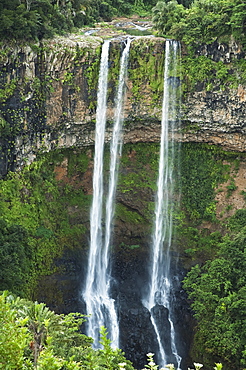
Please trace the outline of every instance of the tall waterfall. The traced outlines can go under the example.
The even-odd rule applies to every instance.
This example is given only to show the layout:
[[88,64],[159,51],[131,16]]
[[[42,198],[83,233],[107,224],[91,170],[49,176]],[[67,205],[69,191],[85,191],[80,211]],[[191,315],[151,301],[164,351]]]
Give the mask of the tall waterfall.
[[[173,213],[173,177],[174,155],[174,144],[173,133],[177,119],[177,114],[178,86],[176,77],[179,48],[179,43],[168,39],[166,42],[165,63],[164,80],[164,91],[162,111],[160,156],[159,163],[159,171],[157,183],[157,191],[155,205],[155,213],[154,228],[152,236],[152,243],[150,269],[150,282],[148,291],[143,301],[143,303],[149,311],[151,315],[151,320],[156,333],[159,349],[158,359],[160,367],[170,362],[175,363],[176,368],[180,369],[181,358],[178,354],[175,334],[175,330],[172,317],[172,308],[171,299],[172,281],[170,272],[170,249],[172,241],[172,231],[173,227],[172,223]],[[167,317],[168,329],[163,327],[163,320],[160,320],[160,316],[165,312],[164,316]],[[170,338],[168,339],[169,345],[169,349],[167,345],[167,333],[168,331]],[[163,330],[167,331],[166,332],[163,336]]]
[[124,100],[125,82],[127,71],[127,63],[130,46],[130,39],[128,39],[121,58],[117,97],[115,103],[115,114],[112,138],[110,149],[111,158],[110,161],[110,172],[109,185],[106,206],[106,215],[105,236],[102,225],[103,207],[103,161],[105,130],[106,120],[107,98],[108,58],[110,41],[106,41],[103,45],[102,50],[100,67],[97,102],[96,129],[93,182],[93,199],[90,217],[90,246],[87,275],[85,288],[83,293],[83,297],[86,304],[86,309],[88,316],[87,331],[87,335],[93,338],[95,348],[99,348],[100,332],[100,327],[105,326],[112,342],[112,347],[118,347],[119,343],[119,335],[118,320],[114,300],[110,296],[111,277],[110,274],[110,256],[109,251],[113,217],[115,192],[117,179],[118,157],[121,152],[122,142],[121,138],[122,124],[122,108]]
[[110,149],[110,174],[108,192],[107,200],[106,205],[106,218],[105,241],[105,265],[108,260],[108,252],[110,244],[110,240],[112,231],[112,222],[114,210],[114,206],[115,194],[116,187],[118,174],[118,159],[121,154],[122,144],[122,126],[123,118],[122,113],[124,100],[125,84],[126,79],[127,75],[127,66],[131,40],[130,38],[127,38],[126,45],[122,54],[120,65],[120,70],[117,95],[115,102],[115,112],[113,132],[112,137]]
[[110,41],[105,41],[102,48],[98,87],[97,100],[96,125],[95,142],[94,167],[93,178],[93,198],[90,215],[90,245],[87,274],[85,288],[83,293],[83,297],[86,304],[86,311],[89,316],[87,322],[87,335],[94,339],[94,345],[97,349],[99,346],[100,335],[99,328],[104,325],[107,319],[106,316],[112,309],[114,313],[114,302],[109,298],[106,275],[107,266],[104,265],[102,238],[102,221],[103,199],[103,163],[104,143],[106,119],[107,97],[108,61]]

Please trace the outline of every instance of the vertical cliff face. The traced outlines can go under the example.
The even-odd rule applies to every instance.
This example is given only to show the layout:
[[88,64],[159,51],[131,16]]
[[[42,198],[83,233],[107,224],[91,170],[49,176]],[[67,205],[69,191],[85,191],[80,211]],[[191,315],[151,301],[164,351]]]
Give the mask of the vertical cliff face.
[[[245,137],[246,133],[245,117],[246,109],[246,83],[244,75],[245,63],[245,55],[240,46],[232,38],[229,44],[221,44],[215,41],[213,44],[200,46],[196,51],[195,57],[192,62],[185,54],[184,48],[184,69],[187,73],[184,77],[186,84],[186,95],[184,100],[183,113],[183,132],[182,141],[188,141],[205,142],[221,146],[228,150],[245,151],[246,145]],[[195,67],[190,68],[191,63],[194,63]]]
[[[94,138],[96,95],[101,47],[103,41],[100,37],[82,36],[71,36],[28,46],[13,45],[3,46],[0,58],[1,80],[0,110],[1,130],[1,175],[5,175],[9,169],[22,168],[25,163],[31,163],[39,152],[52,150],[58,147],[81,147],[93,144]],[[243,72],[244,55],[234,41],[229,46],[215,43],[198,49],[195,59],[197,67],[192,70],[184,46],[182,51],[183,57],[182,76],[184,89],[181,132],[177,132],[176,137],[178,141],[190,141],[214,143],[230,150],[245,151],[245,130],[246,96]],[[163,59],[165,40],[160,38],[140,37],[132,41],[130,56],[127,87],[127,97],[125,105],[125,142],[158,142],[160,135],[160,124],[163,83]],[[125,38],[116,38],[111,43],[110,54],[108,128],[105,140],[109,140],[111,132],[112,109],[117,78],[119,71],[119,59]],[[205,66],[203,57],[208,57],[210,64]],[[204,73],[198,73],[204,69]]]
[[[0,99],[1,109],[1,145],[3,153],[1,159],[2,163],[1,170],[2,175],[6,174],[8,169],[19,168],[25,163],[30,163],[35,159],[37,152],[43,149],[47,151],[52,150],[57,144],[60,127],[64,133],[64,123],[70,121],[71,117],[78,117],[85,124],[91,119],[90,102],[95,99],[96,79],[91,82],[90,87],[86,75],[87,68],[97,65],[100,53],[101,39],[87,39],[86,44],[77,37],[66,40],[61,38],[45,43],[36,44],[28,46],[10,45],[3,47],[1,55],[1,82],[2,94]],[[73,138],[72,142],[67,145],[73,145]]]
[[[96,37],[72,36],[68,38],[59,38],[36,45],[9,45],[2,48],[0,56],[1,79],[0,84],[0,175],[4,178],[8,171],[17,170],[15,178],[1,182],[10,188],[4,191],[3,209],[7,220],[14,223],[24,225],[28,230],[41,278],[34,277],[39,282],[32,290],[32,297],[45,302],[57,312],[84,311],[79,293],[84,279],[89,237],[89,218],[92,190],[93,156],[97,85],[102,39]],[[246,100],[245,81],[241,79],[245,56],[233,42],[230,46],[215,44],[197,49],[197,69],[191,69],[184,45],[182,50],[184,91],[182,103],[181,130],[175,133],[176,142],[183,142],[181,153],[181,175],[183,188],[182,211],[178,210],[174,221],[176,230],[174,247],[172,251],[174,279],[182,279],[191,266],[213,255],[213,251],[203,246],[199,241],[217,231],[225,233],[223,222],[237,210],[245,207],[245,164],[246,132],[245,126]],[[130,54],[125,108],[124,145],[117,191],[112,273],[115,278],[114,296],[117,301],[120,319],[122,348],[137,367],[145,364],[145,353],[153,350],[152,344],[156,345],[148,313],[141,303],[140,293],[147,283],[146,261],[150,258],[148,250],[154,207],[160,135],[161,110],[163,90],[163,67],[165,40],[161,38],[144,37],[132,41]],[[124,38],[112,40],[110,53],[108,112],[105,159],[105,186],[108,172],[109,142],[112,130],[113,106],[120,61]],[[182,354],[188,362],[187,354],[191,340],[191,314],[183,291],[179,292],[177,287],[177,310],[179,314],[178,330],[184,339]],[[207,55],[210,61],[206,74],[197,75],[204,65],[200,64]],[[52,266],[45,270],[48,259]],[[161,318],[165,318],[165,312],[159,312]],[[45,246],[50,249],[46,257]]]
[[[67,39],[61,38],[35,45],[21,47],[16,45],[3,47],[0,63],[2,78],[1,86],[3,94],[0,98],[1,117],[1,171],[3,177],[9,169],[20,168],[26,163],[31,163],[39,151],[50,151],[57,147],[86,146],[93,144],[94,136],[96,101],[96,96],[101,47],[103,40],[96,37],[75,36]],[[163,64],[164,39],[141,38],[133,41],[131,53],[126,114],[131,121],[160,119]],[[109,107],[113,105],[117,79],[120,54],[123,47],[124,39],[117,39],[111,42],[110,55]],[[109,123],[112,118],[112,110],[108,109],[108,116]],[[110,134],[109,126],[107,141]]]

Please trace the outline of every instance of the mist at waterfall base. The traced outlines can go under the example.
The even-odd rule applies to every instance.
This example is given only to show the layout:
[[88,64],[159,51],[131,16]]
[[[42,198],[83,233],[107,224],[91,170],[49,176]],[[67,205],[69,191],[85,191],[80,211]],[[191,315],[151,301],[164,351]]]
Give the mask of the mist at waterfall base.
[[[90,247],[84,288],[82,294],[82,299],[86,308],[84,312],[89,316],[87,320],[86,333],[94,339],[94,348],[99,348],[100,327],[105,325],[112,343],[112,347],[120,347],[125,354],[127,359],[131,360],[136,369],[142,369],[146,363],[146,354],[150,352],[155,353],[155,362],[161,366],[173,362],[178,369],[184,369],[189,344],[183,340],[187,335],[187,324],[183,320],[187,308],[184,296],[180,295],[180,282],[183,277],[183,272],[179,269],[177,255],[170,251],[172,239],[172,201],[172,190],[170,190],[170,182],[172,187],[173,156],[175,144],[171,138],[171,145],[167,138],[170,134],[167,129],[168,124],[173,125],[174,120],[168,118],[168,114],[176,114],[176,107],[168,108],[168,94],[169,86],[177,83],[177,79],[167,74],[167,66],[170,61],[169,49],[178,44],[171,42],[166,42],[165,72],[164,83],[166,90],[166,97],[164,91],[162,127],[165,132],[164,151],[160,147],[160,155],[171,157],[171,163],[164,165],[162,169],[164,174],[157,174],[157,185],[163,175],[168,188],[158,190],[167,197],[164,201],[156,194],[155,225],[152,229],[164,231],[158,243],[159,255],[155,256],[152,247],[156,245],[155,236],[150,236],[150,240],[145,242],[141,250],[127,250],[123,248],[115,248],[116,238],[113,233],[112,225],[117,177],[117,160],[114,164],[114,169],[110,168],[111,176],[109,181],[107,207],[104,224],[103,198],[106,192],[103,187],[103,165],[104,139],[106,120],[106,96],[110,41],[103,44],[99,77],[97,116],[95,146],[93,184],[93,199],[91,210]],[[121,123],[122,112],[124,100],[124,89],[119,87],[118,92],[121,96],[116,99],[116,108],[115,123]],[[121,145],[121,127],[118,133],[120,137],[113,137],[112,142],[116,139],[116,158],[120,157]],[[160,282],[168,288],[164,291],[164,298],[162,289],[155,290],[154,285]],[[158,212],[164,215],[161,225],[157,225],[158,219]],[[130,44],[123,40],[125,52],[129,53]],[[127,62],[124,63],[125,71],[122,76],[122,82],[126,77]],[[149,271],[158,271],[159,277],[153,277]],[[115,250],[112,255],[109,251],[110,242]],[[159,262],[159,266],[152,263],[155,259]],[[158,211],[158,201],[163,203]],[[161,273],[160,263],[165,265]],[[164,253],[160,252],[164,248],[168,248]],[[104,236],[104,228],[108,230]],[[112,170],[114,174],[112,185]],[[163,212],[163,205],[167,208]],[[111,155],[111,166],[113,161]]]

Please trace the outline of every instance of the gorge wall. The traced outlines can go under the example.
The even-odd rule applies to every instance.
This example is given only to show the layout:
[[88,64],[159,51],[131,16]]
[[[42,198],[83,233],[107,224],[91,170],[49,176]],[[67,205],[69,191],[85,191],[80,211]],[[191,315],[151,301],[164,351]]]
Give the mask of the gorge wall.
[[[24,164],[32,162],[39,151],[48,151],[56,148],[81,147],[93,144],[95,122],[96,94],[102,39],[98,37],[86,36],[71,36],[28,46],[10,45],[2,47],[0,63],[1,75],[0,117],[1,123],[1,175],[5,175],[8,169],[21,168]],[[177,132],[177,140],[212,143],[230,150],[245,151],[245,118],[246,95],[244,81],[240,82],[240,70],[238,65],[245,57],[239,46],[233,40],[230,45],[221,45],[216,42],[208,47],[197,48],[197,57],[206,56],[216,63],[227,66],[226,75],[235,77],[236,84],[221,88],[221,79],[215,68],[209,70],[209,84],[206,72],[202,77],[190,75],[186,67],[189,60],[184,59],[182,76],[185,93],[182,110],[181,123],[181,132]],[[132,41],[130,58],[127,101],[125,107],[125,142],[158,142],[160,135],[160,125],[163,79],[163,56],[165,40],[160,38],[142,37]],[[109,101],[113,105],[115,86],[122,43],[122,38],[112,41],[110,61],[110,92]],[[106,138],[110,138],[110,125],[109,123]],[[184,45],[181,53],[186,56],[186,50]],[[108,122],[113,118],[109,109]]]
[[[32,298],[45,302],[57,312],[83,311],[83,305],[78,294],[84,279],[89,237],[89,214],[92,192],[93,154],[97,85],[102,39],[98,37],[82,36],[70,36],[32,45],[9,45],[1,48],[0,139],[1,152],[0,167],[3,186],[2,211],[8,221],[23,225],[28,231],[35,258],[35,278],[39,284],[29,285],[28,292]],[[186,47],[182,45],[182,81],[183,91],[180,130],[175,133],[177,143],[182,142],[180,165],[175,166],[181,170],[184,214],[178,210],[174,223],[177,232],[172,252],[172,262],[173,280],[183,278],[191,266],[213,255],[213,250],[197,242],[198,237],[205,237],[218,231],[222,234],[226,231],[223,222],[237,210],[246,207],[245,191],[246,165],[245,155],[246,141],[246,94],[245,85],[240,69],[240,61],[245,61],[245,56],[235,42],[231,41],[230,45],[214,43],[197,49],[197,63],[193,71],[189,67],[191,63]],[[165,40],[161,38],[141,37],[132,41],[130,54],[125,107],[124,142],[116,199],[113,260],[113,275],[116,281],[114,289],[120,317],[122,348],[135,365],[142,366],[145,362],[145,354],[152,350],[155,339],[149,327],[149,315],[141,303],[141,292],[147,281],[146,261],[149,257],[148,253],[154,206],[160,135]],[[186,364],[190,364],[188,353],[192,338],[192,328],[194,324],[185,293],[177,286],[177,300],[176,309],[179,314],[177,325],[182,342],[180,348]],[[119,68],[119,59],[124,38],[119,38],[111,42],[109,78],[109,103],[106,138],[107,144],[111,138],[114,99]],[[203,74],[197,74],[204,66],[201,58],[208,56],[214,65]],[[105,174],[108,170],[109,148],[106,144],[105,158]],[[16,171],[14,176],[9,179],[6,173]],[[193,222],[196,217],[202,219],[201,223]]]

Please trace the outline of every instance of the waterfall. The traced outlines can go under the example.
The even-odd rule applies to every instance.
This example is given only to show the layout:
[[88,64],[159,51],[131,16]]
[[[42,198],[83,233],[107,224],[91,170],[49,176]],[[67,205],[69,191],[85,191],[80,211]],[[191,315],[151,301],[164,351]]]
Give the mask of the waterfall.
[[[170,272],[170,249],[172,241],[172,231],[173,227],[172,223],[173,211],[173,182],[174,148],[173,130],[177,121],[178,105],[178,86],[176,77],[179,47],[179,43],[168,39],[166,42],[165,61],[164,80],[164,90],[162,110],[161,137],[159,167],[155,205],[155,213],[154,228],[152,236],[151,249],[150,276],[150,282],[147,293],[143,301],[144,306],[149,310],[153,326],[155,330],[159,348],[159,354],[158,355],[160,368],[170,362],[174,363],[177,369],[180,369],[181,358],[178,354],[176,342],[175,330],[172,317],[172,307],[171,300],[172,280]],[[163,321],[159,317],[165,313],[168,328],[163,328]],[[169,333],[169,349],[166,341],[167,333]],[[165,329],[165,334],[162,333]]]
[[127,71],[127,64],[130,46],[130,39],[128,39],[121,58],[119,78],[117,95],[115,103],[115,111],[114,124],[110,150],[110,173],[108,193],[106,203],[106,214],[105,235],[103,235],[102,221],[103,209],[103,163],[104,143],[106,119],[107,97],[108,59],[110,41],[105,41],[102,48],[98,88],[97,102],[96,127],[93,184],[93,198],[90,216],[90,247],[86,282],[83,296],[86,306],[87,315],[89,315],[87,325],[87,335],[94,339],[94,347],[99,349],[100,333],[101,326],[106,327],[113,347],[119,347],[119,333],[118,320],[115,305],[115,301],[110,296],[111,279],[110,270],[110,256],[109,251],[112,228],[112,222],[114,210],[114,202],[117,179],[118,157],[121,153],[122,141],[121,135],[122,127],[122,111],[124,99],[125,86],[125,82]]
[[86,311],[89,316],[87,320],[87,335],[93,338],[95,348],[99,348],[100,333],[99,331],[101,326],[105,326],[106,317],[114,305],[114,303],[108,296],[108,291],[106,275],[107,266],[103,264],[102,223],[103,197],[103,165],[104,143],[106,119],[107,97],[108,63],[110,41],[105,41],[102,48],[98,87],[97,100],[96,122],[95,143],[93,182],[93,199],[90,214],[90,245],[86,281],[83,296],[86,306]]
[[123,103],[124,101],[125,83],[127,75],[127,66],[131,40],[129,37],[126,42],[126,45],[122,54],[120,65],[120,70],[117,95],[115,102],[115,112],[113,132],[112,137],[110,149],[110,176],[109,180],[108,193],[106,205],[106,219],[105,242],[105,264],[108,259],[108,252],[110,244],[110,240],[112,232],[112,222],[114,210],[114,206],[115,194],[116,187],[118,174],[118,159],[121,154],[122,144],[122,126],[123,120],[122,113]]

